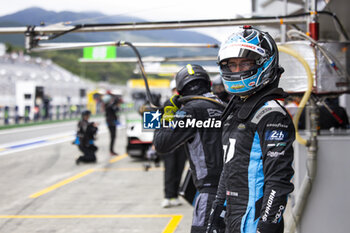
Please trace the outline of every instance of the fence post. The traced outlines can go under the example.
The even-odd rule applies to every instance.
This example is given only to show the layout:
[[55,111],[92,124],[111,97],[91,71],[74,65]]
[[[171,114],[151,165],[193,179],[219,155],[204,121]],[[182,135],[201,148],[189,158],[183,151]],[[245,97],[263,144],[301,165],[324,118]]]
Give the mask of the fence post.
[[41,107],[40,110],[40,117],[41,121],[47,120],[46,117],[46,113],[47,115],[46,110],[44,107]]
[[56,120],[59,120],[60,118],[60,107],[58,104],[56,107]]
[[7,106],[5,106],[4,111],[4,124],[7,125],[9,124],[9,107]]
[[66,117],[67,112],[65,111],[67,111],[66,107],[67,109],[67,105],[63,105],[63,119],[67,118]]
[[15,106],[15,124],[19,124],[19,117],[18,110],[18,106]]
[[53,106],[51,105],[49,105],[48,110],[48,115],[50,122],[53,118]]
[[24,122],[26,123],[29,122],[30,118],[29,117],[30,110],[30,106],[25,106],[24,118]]
[[40,110],[38,106],[36,104],[34,107],[34,122],[38,121],[39,119],[40,114]]

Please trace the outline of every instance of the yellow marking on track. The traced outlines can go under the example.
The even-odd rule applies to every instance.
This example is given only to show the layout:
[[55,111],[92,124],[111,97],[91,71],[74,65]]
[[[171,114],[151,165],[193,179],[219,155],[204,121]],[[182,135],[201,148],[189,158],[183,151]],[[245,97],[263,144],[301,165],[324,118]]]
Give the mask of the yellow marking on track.
[[30,198],[36,198],[47,193],[56,189],[62,186],[74,181],[91,173],[95,171],[95,169],[89,169],[85,171],[74,176],[64,180],[60,182],[42,190],[36,193],[31,195]]
[[[64,180],[60,182],[42,190],[36,193],[31,195],[30,198],[36,198],[47,193],[52,191],[60,187],[69,183],[85,176],[91,173],[96,171],[96,169],[89,169],[85,171],[74,176]],[[123,154],[109,161],[110,163],[114,163],[118,161],[127,157],[127,154]]]
[[175,231],[183,216],[181,215],[174,215],[170,220],[168,224],[163,231],[163,233],[171,233],[175,232]]
[[112,159],[110,159],[109,163],[114,163],[118,161],[127,157],[127,154],[123,154],[123,155],[118,156]]
[[162,233],[174,233],[183,216],[181,215],[0,215],[0,219],[75,219],[79,218],[88,219],[98,218],[96,219],[107,218],[171,218],[169,222],[165,228]]
[[7,150],[5,149],[7,148],[0,148],[0,152],[3,151]]

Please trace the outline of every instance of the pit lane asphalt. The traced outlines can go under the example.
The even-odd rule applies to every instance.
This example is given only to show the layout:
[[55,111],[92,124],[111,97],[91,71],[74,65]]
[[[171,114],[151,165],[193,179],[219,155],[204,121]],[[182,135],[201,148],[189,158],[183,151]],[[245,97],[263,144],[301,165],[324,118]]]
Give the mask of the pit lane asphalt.
[[[71,144],[76,125],[76,121],[70,123],[57,123],[47,127],[29,127],[0,131],[0,168],[2,172],[0,179],[1,188],[0,197],[0,233],[30,233],[34,232],[43,233],[53,232],[58,233],[97,233],[122,232],[169,233],[173,232],[182,233],[189,232],[192,218],[192,207],[182,199],[183,206],[164,209],[160,206],[163,196],[163,169],[154,167],[146,173],[142,166],[143,162],[131,158],[125,154],[126,141],[125,128],[118,129],[116,149],[120,155],[112,158],[108,152],[109,136],[102,122],[100,126],[100,133],[96,144],[99,148],[97,153],[98,163],[94,164],[85,164],[76,166],[74,160],[80,153],[75,145]],[[23,144],[24,141],[35,140],[39,138],[44,140],[47,136],[49,141],[36,144]],[[22,143],[21,149],[8,146]]]

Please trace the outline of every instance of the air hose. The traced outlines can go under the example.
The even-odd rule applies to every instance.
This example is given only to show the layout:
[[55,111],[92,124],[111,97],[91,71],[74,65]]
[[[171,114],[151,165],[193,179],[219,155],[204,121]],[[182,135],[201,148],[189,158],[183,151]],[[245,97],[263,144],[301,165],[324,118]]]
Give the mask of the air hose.
[[337,74],[340,78],[344,78],[349,79],[347,74],[346,71],[335,57],[334,57],[315,40],[301,31],[292,29],[287,32],[288,37],[293,37],[293,35],[296,35],[301,38],[310,41],[313,45],[317,47],[322,54],[323,55],[330,66]]
[[301,144],[305,146],[307,146],[308,142],[303,138],[300,135],[298,129],[298,125],[300,117],[305,106],[310,97],[312,92],[313,82],[313,75],[309,66],[305,59],[296,52],[293,50],[287,47],[279,45],[278,48],[280,52],[283,52],[294,57],[295,58],[302,64],[306,72],[308,80],[307,87],[307,89],[303,96],[298,108],[297,112],[293,118],[293,123],[295,127],[296,133],[296,140]]
[[296,131],[296,137],[297,141],[303,145],[307,146],[307,162],[306,167],[307,171],[305,176],[300,187],[300,189],[296,197],[296,202],[292,210],[290,218],[287,222],[286,233],[294,233],[297,225],[298,225],[305,207],[310,193],[312,188],[312,184],[316,176],[317,164],[317,122],[314,120],[317,118],[316,107],[315,101],[311,97],[310,102],[311,107],[310,118],[315,118],[310,120],[310,129],[311,135],[308,141],[304,139],[299,135],[298,128],[298,124],[300,116],[305,106],[311,95],[313,83],[313,77],[310,68],[305,59],[301,57],[298,53],[291,49],[283,46],[278,46],[279,51],[286,53],[296,58],[304,67],[306,71],[308,79],[308,86],[306,92],[305,92],[301,101],[297,112],[293,119]]
[[133,50],[136,56],[137,56],[139,68],[141,72],[141,75],[144,81],[146,90],[146,94],[152,108],[154,108],[158,109],[162,107],[156,105],[153,101],[150,89],[148,83],[147,77],[145,72],[144,67],[141,56],[137,49],[136,48],[132,43],[124,41],[118,41],[117,43],[116,41],[116,46],[120,47],[121,46],[126,45],[130,46]]

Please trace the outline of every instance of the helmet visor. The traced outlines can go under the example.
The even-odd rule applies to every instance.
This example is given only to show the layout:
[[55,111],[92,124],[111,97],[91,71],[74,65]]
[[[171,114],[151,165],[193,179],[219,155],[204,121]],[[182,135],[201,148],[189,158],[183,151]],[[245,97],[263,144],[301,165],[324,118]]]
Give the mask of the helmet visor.
[[234,43],[226,45],[220,49],[219,54],[219,62],[229,58],[245,58],[255,60],[260,60],[261,58],[266,56],[266,54],[265,50],[258,46],[252,44],[244,43]]

